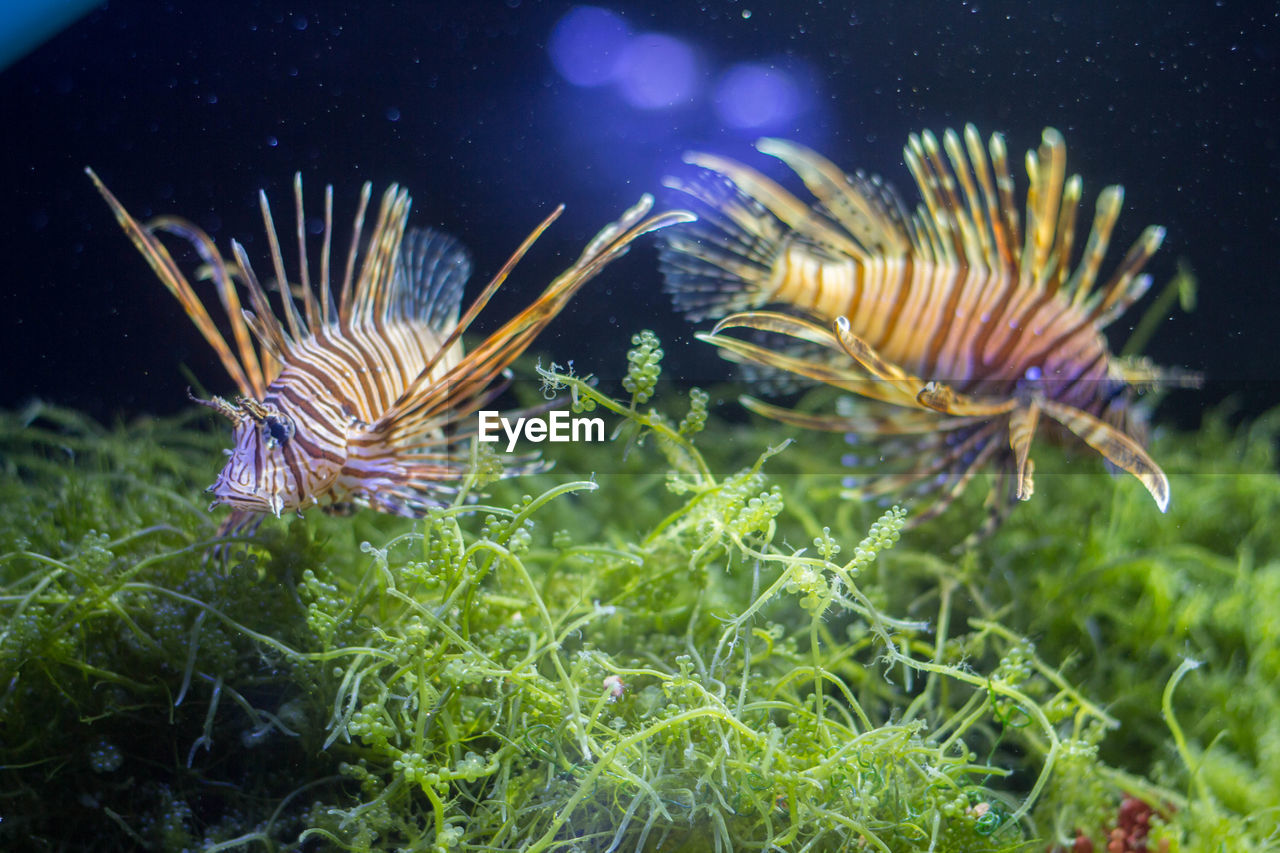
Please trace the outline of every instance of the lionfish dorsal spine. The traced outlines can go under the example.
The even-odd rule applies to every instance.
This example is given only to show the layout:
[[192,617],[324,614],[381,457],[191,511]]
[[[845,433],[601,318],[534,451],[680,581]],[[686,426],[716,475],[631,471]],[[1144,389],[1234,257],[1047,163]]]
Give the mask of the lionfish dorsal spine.
[[289,339],[286,332],[270,305],[268,297],[254,271],[243,246],[237,240],[232,240],[231,247],[239,267],[241,277],[249,294],[250,308],[241,313],[263,349],[278,360],[282,360],[289,352]]
[[311,283],[306,236],[306,220],[303,200],[301,172],[295,172],[293,184],[294,193],[295,235],[299,260],[299,281],[304,303],[306,325],[314,330],[321,322],[319,303]]
[[372,184],[366,181],[362,188],[353,222],[351,235],[344,272],[343,280],[338,299],[338,318],[340,326],[350,325],[353,299],[355,271],[364,224],[372,194]]
[[[290,338],[294,341],[300,341],[305,335],[306,324],[298,311],[286,272],[278,235],[274,222],[269,202],[265,191],[259,190],[259,203],[269,247],[277,287],[280,291]],[[306,251],[300,251],[300,266],[306,268]],[[304,300],[312,296],[305,287],[302,288]],[[300,181],[295,176],[295,187],[299,194],[301,189]]]

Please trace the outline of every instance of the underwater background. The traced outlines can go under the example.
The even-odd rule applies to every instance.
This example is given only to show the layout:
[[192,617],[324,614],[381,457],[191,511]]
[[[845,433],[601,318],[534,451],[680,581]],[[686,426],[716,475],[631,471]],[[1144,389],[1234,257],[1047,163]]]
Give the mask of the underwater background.
[[[1276,3],[1073,4],[753,3],[107,3],[0,71],[3,275],[0,302],[0,843],[8,849],[1268,850],[1280,844],[1280,534],[1275,442],[1280,53]],[[1205,372],[1205,388],[1173,393],[1156,409],[1152,450],[1174,485],[1169,514],[1090,455],[1036,445],[1047,475],[994,537],[957,551],[981,520],[980,489],[933,524],[902,534],[900,511],[840,499],[842,441],[748,418],[734,403],[733,373],[671,308],[647,243],[592,281],[532,349],[600,382],[555,379],[608,415],[614,443],[556,448],[552,472],[474,487],[482,512],[463,504],[415,522],[371,514],[265,523],[254,544],[218,567],[203,556],[219,519],[202,505],[227,437],[187,402],[187,385],[231,391],[213,354],[136,254],[82,172],[91,165],[139,218],[175,213],[265,258],[257,189],[284,203],[296,170],[312,190],[333,183],[337,222],[347,221],[362,183],[402,182],[415,196],[411,223],[447,229],[470,247],[482,282],[558,202],[567,206],[478,324],[488,332],[540,290],[621,209],[660,183],[691,148],[765,165],[749,146],[760,135],[787,136],[915,195],[900,152],[909,132],[964,125],[1005,133],[1015,158],[1057,126],[1089,198],[1109,182],[1126,186],[1116,242],[1126,245],[1150,222],[1169,228],[1151,270],[1157,295],[1182,266],[1199,282],[1193,311],[1171,306],[1145,352],[1159,362]],[[656,395],[635,394],[638,361],[662,366]],[[519,366],[516,394],[539,399],[533,360]],[[1117,347],[1155,299],[1150,296],[1111,330]]]
[[[3,360],[0,401],[12,406],[38,394],[96,413],[173,411],[185,406],[185,380],[171,366],[180,361],[205,377],[216,368],[212,355],[147,280],[81,171],[90,164],[138,215],[176,213],[193,219],[224,245],[234,235],[257,257],[262,247],[256,190],[283,203],[295,170],[314,188],[333,182],[337,213],[349,215],[361,182],[400,182],[414,192],[414,224],[442,226],[477,253],[477,277],[492,272],[553,204],[567,203],[566,216],[509,287],[512,304],[523,304],[568,253],[642,191],[656,191],[687,149],[709,150],[760,165],[749,144],[762,134],[785,136],[823,152],[844,168],[877,172],[913,196],[901,154],[908,132],[974,124],[984,133],[1005,132],[1015,158],[1037,143],[1043,126],[1056,126],[1067,139],[1069,166],[1085,178],[1086,199],[1108,182],[1127,188],[1117,241],[1126,245],[1149,222],[1168,227],[1168,238],[1150,268],[1159,284],[1184,257],[1204,282],[1194,316],[1174,312],[1148,350],[1156,361],[1206,371],[1210,383],[1199,401],[1235,395],[1256,412],[1276,399],[1274,346],[1277,220],[1279,56],[1275,3],[1172,3],[1139,12],[1118,4],[984,4],[706,2],[608,5],[622,30],[568,32],[554,55],[557,26],[575,6],[566,3],[210,4],[112,2],[0,73],[0,107],[8,130],[1,170],[9,195],[0,232],[10,269],[2,292]],[[694,345],[662,294],[647,250],[574,305],[543,341],[591,341],[591,351],[618,356],[639,323],[667,332],[670,366],[691,383],[727,376],[724,366]],[[593,69],[592,43],[622,50],[640,38],[633,73],[657,90],[637,92]],[[751,84],[760,68],[774,75]]]

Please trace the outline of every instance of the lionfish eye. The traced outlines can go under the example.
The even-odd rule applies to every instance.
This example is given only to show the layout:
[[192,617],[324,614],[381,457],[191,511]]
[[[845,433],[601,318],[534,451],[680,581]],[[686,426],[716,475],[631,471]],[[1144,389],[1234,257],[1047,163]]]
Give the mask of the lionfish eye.
[[294,432],[292,424],[286,419],[277,418],[269,415],[265,420],[265,428],[267,435],[267,443],[269,447],[281,446],[287,442]]

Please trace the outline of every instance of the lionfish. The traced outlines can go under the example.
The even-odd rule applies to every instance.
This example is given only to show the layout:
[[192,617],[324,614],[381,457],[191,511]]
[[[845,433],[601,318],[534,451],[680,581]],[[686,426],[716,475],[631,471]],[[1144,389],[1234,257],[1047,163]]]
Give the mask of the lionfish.
[[1164,240],[1164,228],[1148,226],[1101,287],[1098,274],[1124,197],[1121,186],[1107,186],[1098,196],[1092,227],[1075,267],[1071,266],[1082,185],[1079,175],[1066,176],[1065,143],[1057,130],[1044,129],[1040,148],[1026,155],[1029,184],[1022,227],[1003,136],[994,134],[985,148],[974,126],[963,132],[911,134],[903,154],[923,200],[913,212],[880,177],[846,173],[812,150],[781,139],[761,139],[756,148],[793,169],[817,201],[807,205],[769,178],[738,162],[708,153],[687,153],[685,161],[700,169],[692,179],[668,178],[667,184],[701,202],[698,224],[663,234],[660,257],[668,291],[690,319],[721,318],[711,331],[697,336],[762,375],[820,382],[857,394],[857,404],[830,414],[803,413],[744,396],[747,409],[792,425],[846,433],[851,444],[868,437],[889,469],[853,482],[848,495],[879,497],[909,489],[928,505],[913,524],[944,511],[981,469],[996,469],[986,528],[993,528],[1012,504],[1033,495],[1032,439],[1044,419],[1059,434],[1072,434],[1145,486],[1163,513],[1170,499],[1167,477],[1142,447],[1143,417],[1132,405],[1134,388],[1160,382],[1195,385],[1196,375],[1113,356],[1102,331],[1146,292],[1152,279],[1140,270]]
[[[592,239],[578,259],[531,304],[466,353],[461,338],[520,259],[564,208],[559,206],[527,238],[460,317],[461,296],[472,265],[467,250],[454,238],[432,229],[407,228],[411,196],[394,183],[384,192],[372,232],[364,236],[372,185],[363,186],[337,295],[333,284],[333,190],[326,187],[317,292],[309,264],[301,176],[295,175],[294,194],[298,259],[297,280],[287,278],[280,242],[265,193],[258,196],[285,321],[279,319],[241,244],[230,242],[234,261],[227,261],[207,234],[188,220],[164,216],[140,224],[90,170],[86,170],[126,233],[214,350],[240,393],[236,398],[191,399],[229,419],[234,427],[234,448],[209,493],[233,510],[219,530],[223,534],[251,529],[267,514],[355,504],[402,516],[421,516],[466,475],[467,455],[460,449],[476,431],[464,421],[503,392],[509,367],[581,287],[645,233],[691,218],[684,210],[648,216],[653,198],[648,195]],[[234,346],[226,341],[203,302],[159,238],[160,234],[177,235],[193,245],[229,319]],[[247,291],[248,308],[242,307],[236,281]]]

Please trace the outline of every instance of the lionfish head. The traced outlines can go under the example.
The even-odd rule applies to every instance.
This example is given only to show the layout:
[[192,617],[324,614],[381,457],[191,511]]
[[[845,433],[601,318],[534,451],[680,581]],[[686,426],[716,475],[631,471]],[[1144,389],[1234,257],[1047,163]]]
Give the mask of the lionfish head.
[[209,400],[203,400],[189,394],[193,401],[213,409],[234,422],[234,446],[226,452],[228,460],[214,484],[205,490],[215,496],[210,508],[226,504],[234,509],[258,513],[271,513],[278,518],[284,510],[299,509],[302,503],[301,489],[285,458],[284,451],[294,433],[293,419],[273,405],[242,396],[233,403],[216,396]]

